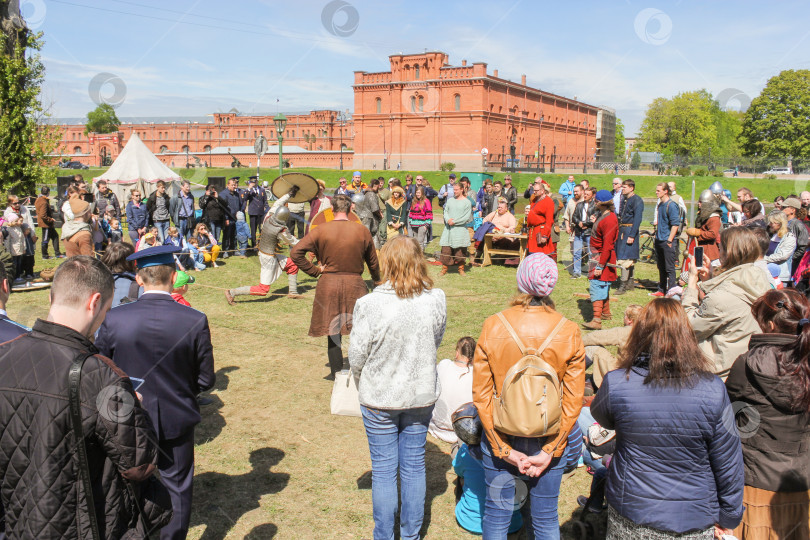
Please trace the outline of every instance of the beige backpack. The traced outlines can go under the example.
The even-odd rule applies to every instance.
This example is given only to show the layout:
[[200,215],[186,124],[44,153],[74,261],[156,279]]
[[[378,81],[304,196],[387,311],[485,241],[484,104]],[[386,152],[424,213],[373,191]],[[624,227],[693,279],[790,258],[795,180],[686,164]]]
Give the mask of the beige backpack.
[[505,376],[500,395],[495,392],[493,411],[493,420],[495,429],[506,434],[525,437],[541,437],[558,433],[562,414],[562,388],[556,370],[540,357],[567,320],[563,316],[538,349],[527,349],[502,313],[497,313],[498,317],[520,349],[522,356],[509,370]]

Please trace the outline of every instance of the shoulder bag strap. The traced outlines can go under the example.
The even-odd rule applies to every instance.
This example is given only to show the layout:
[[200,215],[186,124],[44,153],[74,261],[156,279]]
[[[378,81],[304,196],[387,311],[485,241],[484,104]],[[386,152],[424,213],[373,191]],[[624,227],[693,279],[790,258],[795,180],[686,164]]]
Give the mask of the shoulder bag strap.
[[[527,349],[516,333],[514,329],[500,311],[497,315],[499,319],[518,346],[522,354],[526,355]],[[539,348],[536,350],[535,355],[539,357],[548,346],[553,338],[555,337],[567,320],[565,317],[561,317],[561,319],[549,334]]]
[[84,363],[94,353],[81,352],[74,359],[69,372],[69,408],[79,462],[79,469],[84,489],[85,498],[88,510],[88,514],[92,536],[94,540],[100,540],[100,535],[94,503],[93,493],[86,447],[82,425],[80,394],[81,372]]

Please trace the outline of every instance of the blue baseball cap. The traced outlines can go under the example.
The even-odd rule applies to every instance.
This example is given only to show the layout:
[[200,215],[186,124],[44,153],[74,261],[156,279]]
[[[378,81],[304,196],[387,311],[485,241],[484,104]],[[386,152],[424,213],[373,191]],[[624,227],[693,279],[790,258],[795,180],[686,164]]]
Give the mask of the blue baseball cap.
[[173,254],[183,251],[180,247],[172,245],[163,245],[144,249],[133,254],[127,257],[126,261],[134,261],[139,269],[153,266],[164,265],[175,266],[175,261]]

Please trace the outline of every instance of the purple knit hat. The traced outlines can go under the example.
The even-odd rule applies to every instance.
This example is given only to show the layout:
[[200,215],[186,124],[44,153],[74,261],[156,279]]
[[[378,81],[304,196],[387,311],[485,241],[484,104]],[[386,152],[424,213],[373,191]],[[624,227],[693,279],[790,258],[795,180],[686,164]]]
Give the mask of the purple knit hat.
[[541,253],[536,253],[526,256],[517,269],[517,285],[519,290],[523,293],[538,297],[542,297],[550,295],[556,285],[558,278],[558,269],[555,261],[545,254]]

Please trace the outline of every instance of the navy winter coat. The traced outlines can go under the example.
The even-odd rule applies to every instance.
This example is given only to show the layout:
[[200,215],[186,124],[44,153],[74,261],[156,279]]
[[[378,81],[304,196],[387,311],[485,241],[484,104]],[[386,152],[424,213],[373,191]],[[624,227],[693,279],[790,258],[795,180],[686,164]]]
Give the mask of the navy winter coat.
[[590,410],[595,420],[608,429],[615,429],[617,434],[617,449],[609,467],[606,497],[608,503],[623,516],[637,524],[675,533],[704,530],[716,523],[725,528],[734,529],[742,520],[744,475],[741,445],[729,399],[722,381],[716,376],[698,379],[694,386],[681,389],[643,384],[648,372],[647,367],[635,366],[627,377],[626,370],[614,370],[606,375]]

